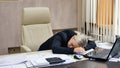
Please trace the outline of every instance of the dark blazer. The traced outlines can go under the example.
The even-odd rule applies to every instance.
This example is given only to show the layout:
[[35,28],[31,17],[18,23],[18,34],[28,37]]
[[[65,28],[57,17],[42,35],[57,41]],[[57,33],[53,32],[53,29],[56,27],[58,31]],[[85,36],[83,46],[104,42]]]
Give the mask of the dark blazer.
[[[67,47],[67,44],[71,37],[77,34],[74,31],[71,30],[65,30],[57,33],[46,41],[39,48],[38,51],[41,51],[41,50],[49,50],[49,49],[52,49],[52,51],[53,53],[58,53],[58,54],[74,54],[74,48],[69,48]],[[95,48],[96,46],[94,42],[88,41],[89,44],[87,44],[87,46],[85,48],[87,51],[88,49]],[[90,45],[89,44],[90,44]],[[89,45],[89,46],[88,45]]]

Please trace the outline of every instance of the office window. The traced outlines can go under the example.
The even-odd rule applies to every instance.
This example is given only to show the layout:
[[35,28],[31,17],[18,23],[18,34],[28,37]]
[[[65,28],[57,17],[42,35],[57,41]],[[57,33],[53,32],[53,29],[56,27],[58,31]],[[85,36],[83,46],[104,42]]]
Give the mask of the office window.
[[88,35],[90,35],[94,37],[98,40],[103,41],[113,42],[115,39],[115,35],[119,34],[120,36],[120,31],[118,30],[120,26],[119,22],[118,18],[119,20],[120,15],[119,15],[120,13],[115,13],[118,12],[119,8],[117,6],[119,2],[119,0],[85,0],[85,12],[86,10],[85,15],[85,28],[86,26],[85,31],[85,33]]

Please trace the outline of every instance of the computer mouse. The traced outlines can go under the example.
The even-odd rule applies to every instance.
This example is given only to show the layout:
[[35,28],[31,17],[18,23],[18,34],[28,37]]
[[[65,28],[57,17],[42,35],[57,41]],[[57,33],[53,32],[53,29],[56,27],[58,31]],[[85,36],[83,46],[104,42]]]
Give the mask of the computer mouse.
[[74,54],[74,58],[77,59],[82,59],[83,58],[83,54]]

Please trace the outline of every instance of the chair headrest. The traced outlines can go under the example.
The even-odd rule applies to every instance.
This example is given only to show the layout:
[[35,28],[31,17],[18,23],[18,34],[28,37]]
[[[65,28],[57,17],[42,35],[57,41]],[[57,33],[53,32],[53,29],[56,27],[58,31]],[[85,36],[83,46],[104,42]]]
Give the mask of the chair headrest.
[[23,11],[23,20],[22,24],[25,25],[38,24],[43,24],[51,22],[50,21],[50,17],[49,8],[45,7],[27,7],[29,8],[24,8]]

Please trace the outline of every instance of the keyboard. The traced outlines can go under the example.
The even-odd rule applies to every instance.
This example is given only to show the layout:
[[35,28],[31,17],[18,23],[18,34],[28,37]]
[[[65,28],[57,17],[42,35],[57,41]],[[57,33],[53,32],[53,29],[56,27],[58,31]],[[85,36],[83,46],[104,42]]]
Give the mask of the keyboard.
[[108,55],[110,51],[110,49],[105,49],[101,51],[99,51],[95,50],[87,54],[87,55],[95,57],[102,57],[106,58]]

